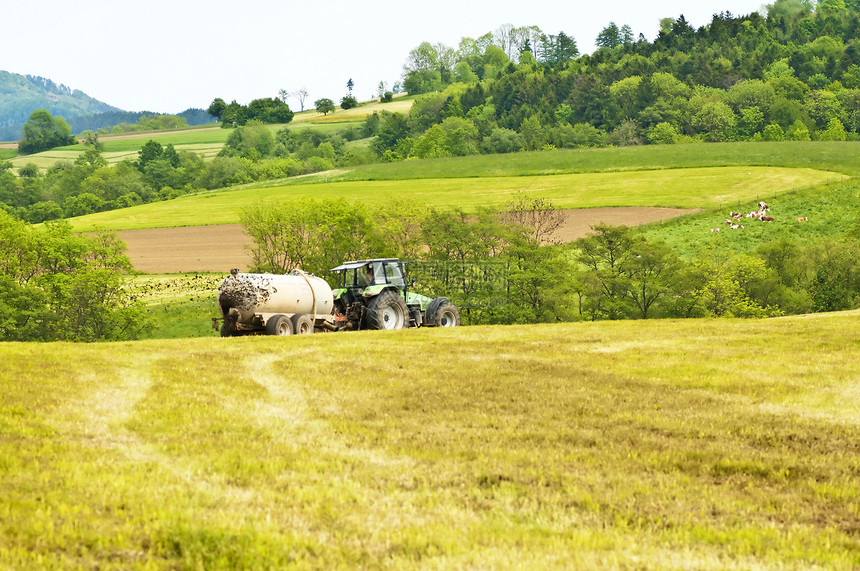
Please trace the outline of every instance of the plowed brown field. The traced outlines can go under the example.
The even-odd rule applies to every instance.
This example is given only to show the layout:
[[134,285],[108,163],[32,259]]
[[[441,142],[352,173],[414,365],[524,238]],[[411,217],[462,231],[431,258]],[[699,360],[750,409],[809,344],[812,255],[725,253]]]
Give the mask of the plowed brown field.
[[[149,273],[226,272],[234,267],[247,272],[251,263],[250,247],[253,243],[238,224],[224,225],[183,227],[119,231],[119,235],[126,242],[131,260],[137,270]],[[659,221],[695,212],[691,209],[630,207],[566,210],[564,224],[557,234],[558,239],[567,242],[587,235],[593,225],[600,223],[632,226]]]

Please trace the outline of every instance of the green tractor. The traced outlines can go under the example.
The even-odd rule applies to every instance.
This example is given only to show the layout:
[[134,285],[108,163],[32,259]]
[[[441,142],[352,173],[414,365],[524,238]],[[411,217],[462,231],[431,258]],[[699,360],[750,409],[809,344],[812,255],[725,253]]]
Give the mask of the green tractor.
[[346,262],[331,270],[340,274],[339,288],[333,289],[335,323],[339,330],[378,329],[399,329],[424,326],[451,327],[460,325],[460,315],[458,309],[445,297],[432,298],[412,292],[406,278],[406,261],[394,258],[381,258]]

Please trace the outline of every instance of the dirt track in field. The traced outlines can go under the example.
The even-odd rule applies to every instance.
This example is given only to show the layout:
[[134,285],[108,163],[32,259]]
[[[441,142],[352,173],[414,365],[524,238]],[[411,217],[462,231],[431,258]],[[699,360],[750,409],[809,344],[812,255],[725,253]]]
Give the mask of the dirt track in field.
[[[233,267],[247,272],[251,263],[249,247],[252,243],[239,224],[208,226],[184,227],[119,231],[119,236],[128,244],[128,252],[135,269],[148,273],[227,272]],[[596,208],[564,211],[565,223],[557,233],[557,238],[567,243],[588,234],[592,226],[599,223],[634,226],[668,219],[698,211],[693,209],[634,207]]]

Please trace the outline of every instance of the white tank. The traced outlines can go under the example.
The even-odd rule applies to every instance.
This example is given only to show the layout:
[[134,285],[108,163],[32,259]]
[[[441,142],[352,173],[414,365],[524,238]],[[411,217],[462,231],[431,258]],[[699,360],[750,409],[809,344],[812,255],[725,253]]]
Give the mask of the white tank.
[[328,315],[333,311],[333,297],[331,288],[325,280],[297,269],[289,274],[260,274],[240,273],[235,270],[220,283],[217,292],[217,304],[225,317],[231,308],[238,309],[240,322],[249,322],[258,314],[267,319],[271,314],[308,314],[314,319]]

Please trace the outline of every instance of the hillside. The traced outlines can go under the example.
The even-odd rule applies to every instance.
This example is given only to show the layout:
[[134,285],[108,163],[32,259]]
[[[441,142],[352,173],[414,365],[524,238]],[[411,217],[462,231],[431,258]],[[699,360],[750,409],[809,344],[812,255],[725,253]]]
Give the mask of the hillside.
[[0,141],[15,140],[20,137],[21,129],[33,111],[37,109],[47,109],[53,115],[58,115],[67,120],[83,115],[89,115],[107,112],[117,112],[122,110],[97,100],[78,90],[73,90],[62,84],[58,85],[49,79],[35,76],[25,76],[0,70]]
[[854,312],[765,320],[704,320],[595,323],[327,334],[274,338],[173,340],[115,344],[0,344],[0,389],[4,396],[0,412],[0,514],[0,567],[156,569],[371,568],[851,569],[860,566],[859,407],[856,379],[860,376],[860,314]]

